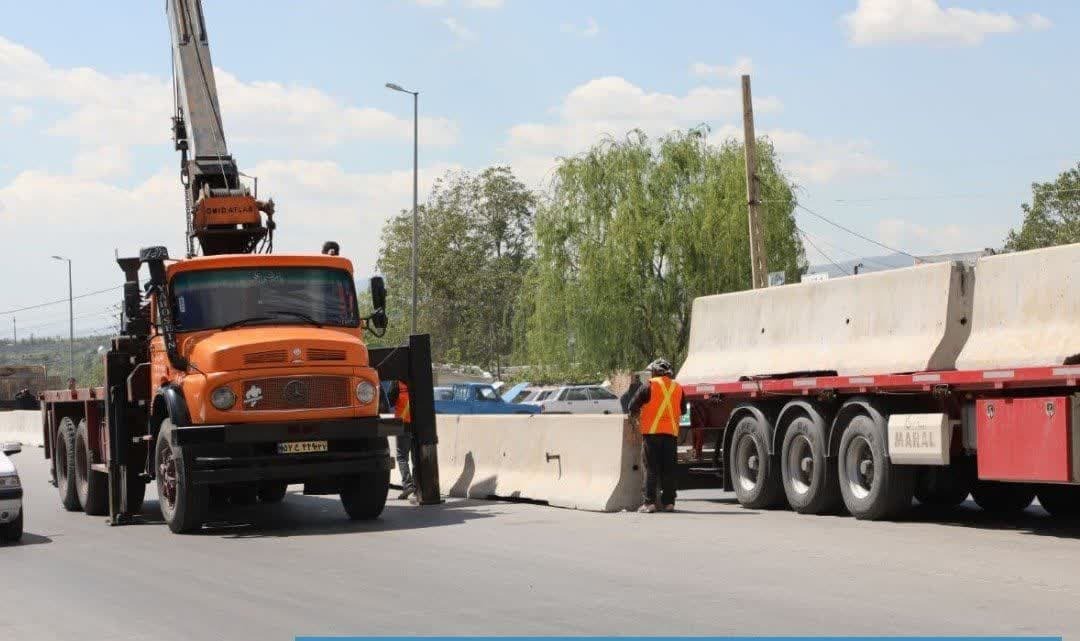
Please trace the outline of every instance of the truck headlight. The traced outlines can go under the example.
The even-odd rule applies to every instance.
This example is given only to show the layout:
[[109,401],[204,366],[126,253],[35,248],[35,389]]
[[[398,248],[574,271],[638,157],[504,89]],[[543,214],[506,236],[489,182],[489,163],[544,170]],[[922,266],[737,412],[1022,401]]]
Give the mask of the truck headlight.
[[211,396],[211,402],[214,407],[219,410],[227,410],[233,407],[236,401],[236,395],[228,386],[223,386],[214,390]]
[[371,383],[365,380],[357,384],[355,391],[356,399],[362,404],[370,404],[375,398],[375,386]]
[[0,476],[0,488],[18,488],[22,486],[18,474],[10,474],[6,475]]

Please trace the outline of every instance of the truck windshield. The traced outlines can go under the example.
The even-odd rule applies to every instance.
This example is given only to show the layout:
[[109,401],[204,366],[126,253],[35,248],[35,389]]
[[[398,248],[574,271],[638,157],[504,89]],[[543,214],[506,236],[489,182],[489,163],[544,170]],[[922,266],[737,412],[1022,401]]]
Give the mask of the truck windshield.
[[360,325],[354,284],[348,272],[336,269],[308,267],[274,267],[270,268],[244,268],[183,272],[174,277],[171,284],[176,325],[179,332],[218,328],[240,323],[307,324],[346,327],[355,327]]

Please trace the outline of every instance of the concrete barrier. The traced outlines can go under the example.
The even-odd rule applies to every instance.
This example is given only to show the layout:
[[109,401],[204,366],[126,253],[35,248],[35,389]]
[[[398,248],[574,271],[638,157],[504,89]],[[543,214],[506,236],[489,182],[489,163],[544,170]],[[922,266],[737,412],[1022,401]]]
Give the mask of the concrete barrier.
[[697,298],[693,304],[688,356],[677,377],[684,384],[737,381],[742,376],[791,374],[802,372],[833,372],[844,375],[952,369],[970,330],[972,289],[970,270],[956,263],[935,263],[850,277]]
[[41,412],[37,410],[15,410],[0,412],[0,442],[18,441],[27,446],[43,446],[43,441]]
[[[639,505],[643,470],[640,464],[640,434],[621,416],[587,415],[438,415],[440,486],[445,495],[466,498],[516,498],[543,501],[553,506],[605,512],[636,509]],[[400,476],[395,469],[391,482],[400,483]]]
[[1020,366],[1060,365],[1080,363],[1080,243],[1058,247],[979,258],[975,267],[975,291],[971,334],[957,361],[958,369],[984,369]]

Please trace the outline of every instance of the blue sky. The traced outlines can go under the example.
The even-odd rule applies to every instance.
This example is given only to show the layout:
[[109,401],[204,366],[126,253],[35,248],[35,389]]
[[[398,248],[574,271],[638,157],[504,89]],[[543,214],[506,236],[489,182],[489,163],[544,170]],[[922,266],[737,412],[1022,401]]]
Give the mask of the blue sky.
[[[329,237],[340,240],[362,275],[372,268],[382,221],[410,204],[411,105],[408,97],[384,89],[386,80],[421,90],[421,189],[442,172],[508,162],[528,184],[542,188],[554,157],[580,151],[606,133],[620,135],[636,125],[653,134],[707,122],[717,137],[738,134],[738,73],[752,73],[758,131],[773,138],[806,206],[862,233],[915,254],[997,246],[1017,222],[1031,181],[1050,179],[1079,160],[1076,71],[1079,4],[1059,1],[933,0],[850,0],[834,2],[590,2],[507,0],[284,1],[204,0],[227,136],[241,167],[260,176],[260,193],[278,200],[279,250],[313,250]],[[76,293],[106,288],[121,280],[111,256],[164,242],[180,255],[183,225],[176,156],[170,141],[169,49],[163,2],[142,0],[0,2],[0,273],[22,277],[0,279],[0,312],[66,295],[66,271],[48,255],[65,254],[76,260]],[[800,212],[800,224],[833,259],[882,254],[881,249]],[[66,308],[58,306],[17,314],[20,325],[42,335],[66,332]],[[78,328],[87,332],[109,323],[108,295],[77,301]],[[808,247],[811,263],[827,260]]]

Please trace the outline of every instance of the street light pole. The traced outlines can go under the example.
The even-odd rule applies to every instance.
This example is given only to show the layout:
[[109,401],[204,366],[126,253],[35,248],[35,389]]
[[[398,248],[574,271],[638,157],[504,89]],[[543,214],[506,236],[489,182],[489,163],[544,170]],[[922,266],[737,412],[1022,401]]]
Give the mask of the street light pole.
[[419,91],[408,91],[395,83],[386,83],[386,87],[392,90],[413,95],[414,102],[414,112],[413,197],[412,220],[411,267],[412,293],[411,328],[411,333],[415,335],[417,331],[418,301],[418,99]]
[[74,352],[74,335],[73,312],[72,264],[71,259],[55,255],[51,258],[58,260],[67,262],[68,270],[69,292],[69,356],[70,378],[75,379]]

